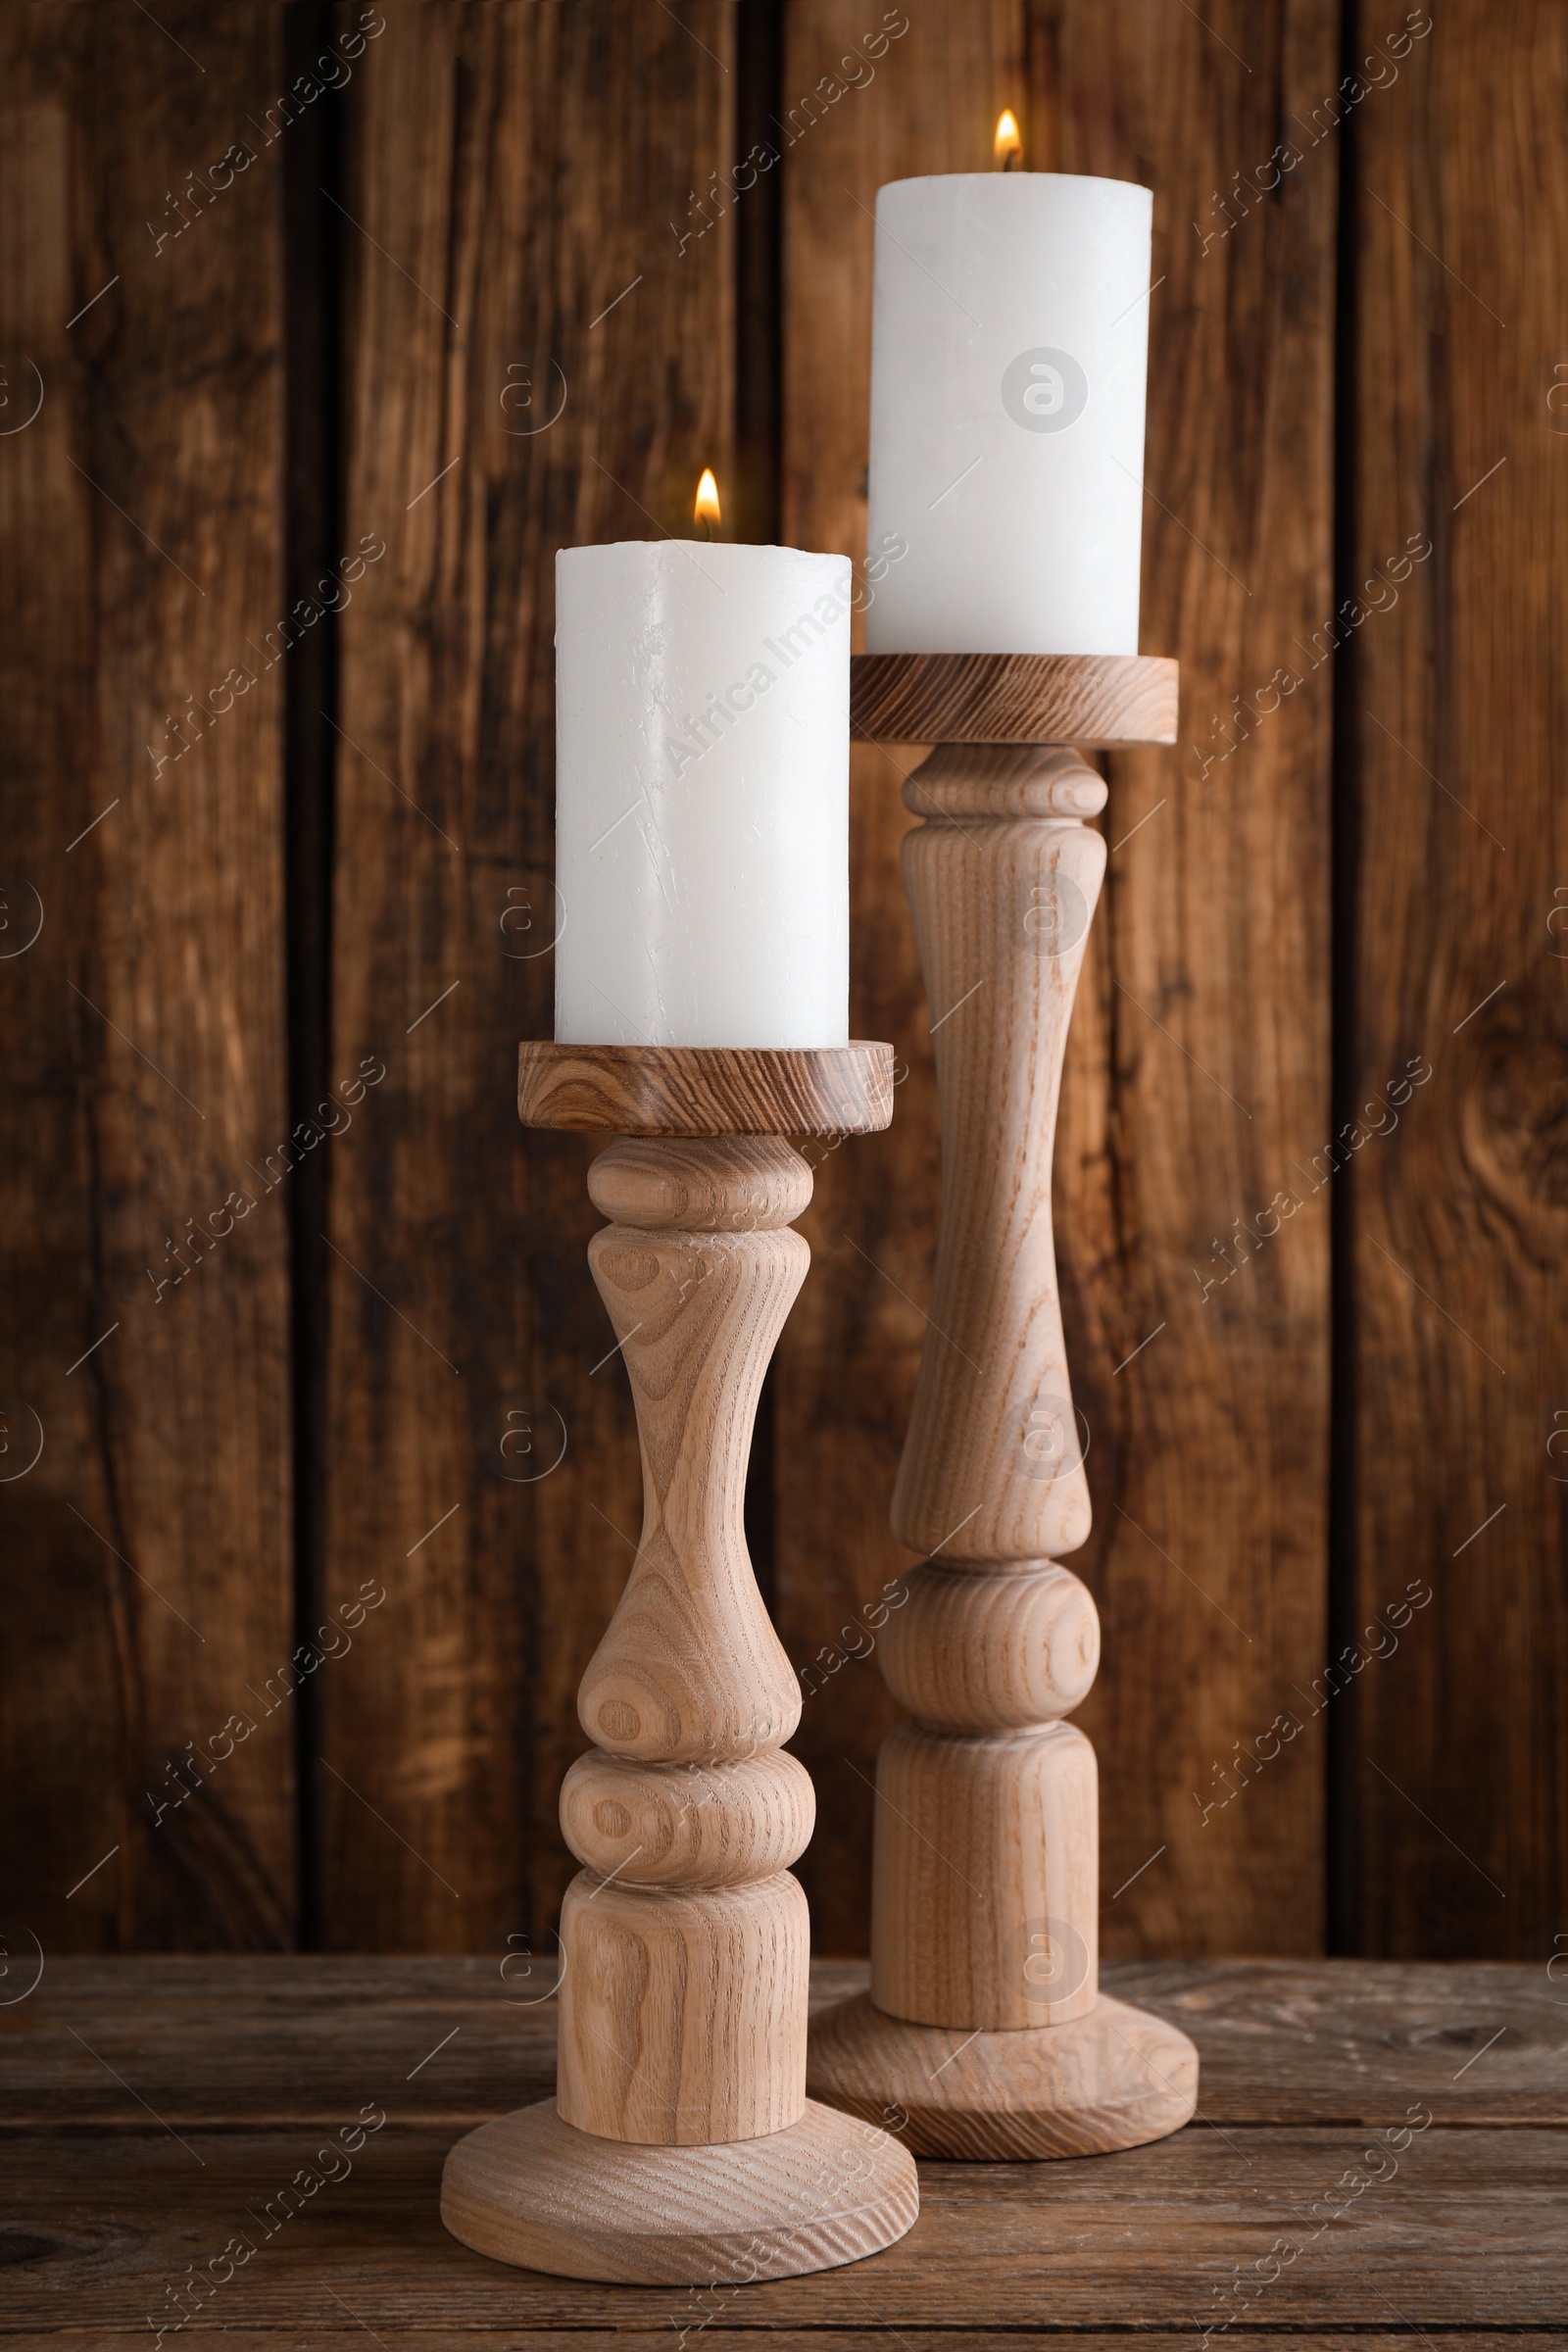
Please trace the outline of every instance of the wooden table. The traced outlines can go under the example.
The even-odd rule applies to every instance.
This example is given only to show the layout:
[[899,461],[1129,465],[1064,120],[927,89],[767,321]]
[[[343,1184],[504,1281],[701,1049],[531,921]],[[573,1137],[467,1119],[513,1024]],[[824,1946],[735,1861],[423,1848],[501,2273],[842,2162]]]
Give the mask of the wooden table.
[[[488,1959],[184,1958],[49,1961],[37,1989],[0,2010],[0,2107],[7,2177],[0,2200],[0,2340],[84,2352],[147,2343],[177,2312],[167,2287],[205,2272],[214,2287],[174,2341],[239,2352],[358,2352],[370,2341],[442,2352],[532,2343],[564,2347],[692,2345],[718,2352],[763,2330],[778,2348],[1005,2347],[1066,2331],[1088,2352],[1132,2328],[1154,2347],[1194,2343],[1240,2273],[1250,2279],[1250,2314],[1227,2331],[1238,2348],[1289,2333],[1295,2352],[1370,2336],[1386,2347],[1568,2340],[1568,1992],[1543,1966],[1253,1962],[1125,1965],[1104,1970],[1106,1987],[1177,2020],[1201,2050],[1200,2119],[1171,2140],[1118,2156],[1032,2166],[922,2166],[922,2216],[904,2242],[871,2262],[812,2278],[710,2293],[590,2286],[495,2266],[447,2237],[437,2219],[437,2177],[448,2144],[487,2115],[546,2093],[553,2077],[553,2004],[521,2005],[541,1984]],[[825,1963],[814,1970],[818,1999],[864,1983],[860,1964]],[[285,2221],[278,2193],[305,2168],[323,2183]],[[217,2282],[241,2230],[258,2250]],[[3,1989],[21,1984],[25,1964],[13,1958]]]

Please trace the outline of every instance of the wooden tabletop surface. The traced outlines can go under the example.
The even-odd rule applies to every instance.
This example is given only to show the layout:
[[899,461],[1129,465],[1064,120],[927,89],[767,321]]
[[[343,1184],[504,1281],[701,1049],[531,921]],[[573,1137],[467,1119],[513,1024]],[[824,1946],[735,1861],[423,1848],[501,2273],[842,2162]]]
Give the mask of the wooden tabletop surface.
[[[638,2348],[754,2344],[839,2352],[962,2344],[990,2352],[1061,2333],[1089,2352],[1133,2329],[1151,2346],[1198,2345],[1209,2321],[1237,2350],[1290,2335],[1294,2352],[1373,2337],[1382,2348],[1568,2343],[1568,1987],[1542,1965],[1233,1962],[1107,1966],[1105,1987],[1179,2021],[1202,2056],[1199,2119],[1170,2141],[1116,2156],[1029,2166],[921,2165],[921,2216],[907,2238],[871,2262],[809,2278],[713,2292],[605,2287],[512,2271],[472,2254],[444,2233],[436,2214],[440,2162],[461,2132],[552,2088],[554,2019],[547,1973],[490,1959],[299,1957],[49,1961],[30,1992],[25,1958],[12,1957],[0,1995],[0,2341],[90,2352],[156,2339],[234,2352],[359,2352],[370,2342],[441,2352],[517,2345]],[[862,1964],[818,1963],[812,1988],[820,2000],[864,1984]],[[301,2170],[321,2183],[286,2223],[265,2209]]]

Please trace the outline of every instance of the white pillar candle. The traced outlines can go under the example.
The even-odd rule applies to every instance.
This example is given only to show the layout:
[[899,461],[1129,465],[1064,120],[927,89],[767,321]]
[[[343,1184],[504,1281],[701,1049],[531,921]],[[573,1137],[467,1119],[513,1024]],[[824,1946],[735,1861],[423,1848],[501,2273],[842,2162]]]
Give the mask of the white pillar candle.
[[872,557],[901,535],[908,552],[881,577],[867,614],[866,648],[873,652],[1137,653],[1152,201],[1145,187],[1097,177],[1010,172],[923,177],[884,185],[876,209],[868,541]]
[[846,559],[786,548],[672,541],[564,549],[557,557],[557,1040],[576,1044],[785,1048],[842,1047],[848,1039],[848,733],[851,570]]

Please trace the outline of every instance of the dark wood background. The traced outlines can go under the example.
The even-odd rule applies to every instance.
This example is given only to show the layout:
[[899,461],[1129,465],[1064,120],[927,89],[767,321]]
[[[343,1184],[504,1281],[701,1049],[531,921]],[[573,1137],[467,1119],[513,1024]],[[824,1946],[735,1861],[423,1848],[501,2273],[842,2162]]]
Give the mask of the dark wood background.
[[[488,1951],[547,1941],[568,1867],[554,1819],[561,1772],[582,1745],[572,1693],[630,1562],[640,1508],[630,1399],[586,1270],[585,1147],[516,1127],[514,1042],[551,1024],[553,556],[560,545],[683,530],[700,467],[716,467],[733,534],[861,554],[874,189],[895,175],[987,167],[997,112],[1017,109],[1031,166],[1134,177],[1155,189],[1144,645],[1183,662],[1182,747],[1110,760],[1110,867],[1070,1048],[1057,1173],[1058,1245],[1097,1524],[1081,1565],[1103,1612],[1106,1662],[1082,1718],[1102,1760],[1105,1944],[1114,1953],[1547,1954],[1568,1918],[1566,1283],[1568,383],[1565,13],[1446,0],[1436,26],[1349,0],[598,0],[372,9],[89,0],[0,21],[0,506],[5,549],[3,1359],[5,1922],[53,1949],[320,1947]],[[854,756],[854,1032],[893,1040],[907,1069],[892,1131],[828,1157],[807,1221],[815,1266],[770,1379],[749,1502],[757,1567],[795,1660],[856,1644],[856,1610],[904,1565],[885,1514],[917,1362],[939,1188],[927,1019],[896,864],[910,746]],[[796,1746],[818,1779],[819,1830],[803,1865],[822,1950],[864,1948],[872,1756],[892,1714],[872,1663],[846,1662],[808,1702]],[[350,598],[277,651],[277,623],[336,573]],[[697,203],[760,142],[784,152],[743,196]],[[306,1119],[326,1133],[285,1177],[278,1147]],[[285,1696],[287,1658],[330,1654]]]

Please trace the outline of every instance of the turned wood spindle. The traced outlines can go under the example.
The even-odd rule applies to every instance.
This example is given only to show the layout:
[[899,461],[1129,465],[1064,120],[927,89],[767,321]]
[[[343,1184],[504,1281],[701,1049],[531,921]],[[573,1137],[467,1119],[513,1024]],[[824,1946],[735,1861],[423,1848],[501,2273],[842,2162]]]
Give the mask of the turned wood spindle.
[[565,1893],[561,1934],[571,1960],[562,1986],[558,2100],[564,2121],[607,2137],[693,2144],[751,2137],[798,2123],[805,2110],[805,2029],[809,1935],[806,1896],[788,1868],[808,1844],[815,1810],[808,1774],[781,1749],[800,1716],[801,1690],[756,1588],[741,1525],[746,1466],[760,1381],[808,1265],[808,1245],[788,1227],[811,1196],[807,1164],[781,1140],[627,1138],[611,1146],[589,1172],[590,1197],[614,1221],[593,1238],[588,1260],[620,1345],[636,1398],[644,1479],[644,1533],[625,1592],[579,1687],[578,1716],[598,1751],[571,1766],[562,1790],[562,1830],[584,1869]]
[[1083,1544],[1091,1526],[1084,1425],[1073,1403],[1057,1297],[1051,1198],[1055,1117],[1070,1012],[1107,857],[1102,836],[1084,822],[1105,805],[1103,781],[1062,741],[1166,740],[1174,725],[1175,663],[1060,657],[882,656],[856,662],[857,731],[938,744],[905,787],[906,804],[925,820],[905,838],[903,861],[932,1016],[942,1125],[943,1210],[920,1376],[892,1505],[894,1535],[927,1557],[881,1636],[883,1676],[912,1719],[890,1734],[879,1758],[874,1837],[871,1991],[813,2024],[808,2073],[813,2094],[863,2114],[897,2103],[917,2153],[1007,2159],[1131,2146],[1178,2128],[1196,2102],[1196,2052],[1177,2029],[1098,1992],[1098,1775],[1091,1742],[1065,1719],[1089,1691],[1100,1660],[1100,1625],[1091,1592],[1056,1557]]
[[809,1929],[806,1895],[788,1868],[808,1841],[815,1810],[808,1773],[781,1749],[800,1718],[801,1689],[757,1591],[742,1528],[746,1465],[762,1376],[808,1266],[808,1245],[789,1227],[811,1198],[810,1170],[783,1136],[880,1128],[891,1114],[891,1050],[876,1046],[810,1054],[529,1046],[522,1049],[520,1104],[530,1124],[621,1131],[589,1170],[589,1195],[611,1222],[590,1243],[589,1262],[618,1341],[635,1400],[644,1479],[643,1534],[624,1592],[579,1687],[579,1718],[595,1747],[568,1770],[562,1792],[563,1833],[583,1867],[563,1902],[558,2098],[484,2126],[451,2151],[443,2182],[443,2219],[465,2242],[504,2260],[578,2277],[652,2282],[739,2284],[851,2262],[901,2237],[918,2210],[913,2166],[898,2142],[806,2097]]
[[1090,1502],[1057,1306],[1051,1196],[1054,1126],[1067,1024],[1106,856],[1102,837],[1080,820],[1102,805],[1105,787],[1073,752],[940,747],[905,787],[906,804],[927,820],[906,838],[904,865],[934,1020],[943,1132],[943,1215],[930,1310],[932,1330],[893,1500],[892,1527],[901,1543],[943,1559],[915,1574],[908,1606],[889,1620],[883,1675],[917,1720],[893,1733],[882,1750],[873,1915],[872,2000],[895,2016],[962,2028],[1059,2024],[1095,2005],[1098,1940],[1098,1789],[1093,1748],[1063,1718],[1087,1692],[1099,1659],[1099,1622],[1089,1591],[1054,1555],[1078,1548],[1090,1530]]

